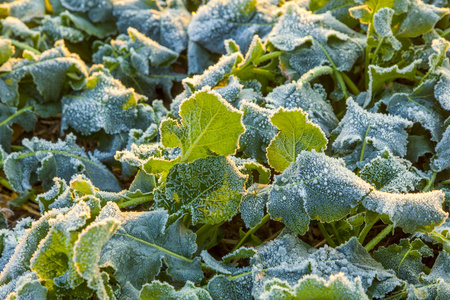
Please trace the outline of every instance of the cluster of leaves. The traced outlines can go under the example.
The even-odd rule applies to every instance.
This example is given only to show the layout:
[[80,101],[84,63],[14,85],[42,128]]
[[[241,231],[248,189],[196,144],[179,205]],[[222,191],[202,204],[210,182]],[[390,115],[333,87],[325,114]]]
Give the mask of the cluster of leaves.
[[[403,0],[258,1],[254,0],[214,0],[201,4],[192,0],[151,1],[141,0],[14,0],[0,3],[0,143],[1,185],[18,196],[10,206],[31,202],[39,206],[40,219],[24,218],[10,229],[0,213],[0,299],[318,299],[403,299],[450,299],[450,225],[447,202],[450,195],[450,22],[448,3],[441,1]],[[39,137],[16,139],[35,128],[37,122],[49,117],[60,119],[61,139],[54,143]],[[246,224],[232,250],[223,246],[223,231],[232,219]],[[270,220],[286,226],[278,237],[262,241],[254,234]],[[319,231],[324,241],[310,246],[303,237]],[[81,141],[97,140],[96,149],[86,149]],[[394,231],[403,238],[379,244]],[[220,247],[226,255],[220,258],[211,249]]]

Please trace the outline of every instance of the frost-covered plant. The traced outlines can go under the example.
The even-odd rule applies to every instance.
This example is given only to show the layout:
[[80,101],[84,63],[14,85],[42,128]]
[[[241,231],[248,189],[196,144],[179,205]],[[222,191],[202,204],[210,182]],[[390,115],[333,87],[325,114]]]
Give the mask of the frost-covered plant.
[[[450,28],[448,5],[441,1],[403,0],[384,1],[342,0],[318,1],[214,0],[204,3],[194,0],[119,0],[115,1],[17,0],[0,3],[0,160],[2,193],[7,193],[11,210],[19,206],[37,215],[36,219],[24,218],[8,229],[8,207],[0,215],[0,299],[359,299],[450,299],[450,223],[448,216],[450,189]],[[37,128],[49,117],[58,121],[60,140],[48,141]],[[272,225],[283,229],[272,233]]]

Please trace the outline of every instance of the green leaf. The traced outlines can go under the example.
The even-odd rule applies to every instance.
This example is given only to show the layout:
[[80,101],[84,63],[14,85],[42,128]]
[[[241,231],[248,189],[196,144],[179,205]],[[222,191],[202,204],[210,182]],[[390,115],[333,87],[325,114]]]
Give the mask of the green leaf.
[[410,284],[415,284],[419,283],[419,275],[426,266],[422,262],[422,258],[433,256],[433,251],[423,242],[419,238],[411,242],[407,239],[401,239],[399,244],[394,244],[387,247],[379,247],[378,250],[374,251],[374,258],[379,262],[387,269],[392,269],[397,275],[401,279],[407,280]]
[[92,181],[94,185],[103,190],[118,192],[121,188],[116,178],[107,168],[91,155],[86,154],[86,152],[76,144],[76,137],[71,134],[67,134],[65,141],[53,143],[35,137],[31,140],[23,139],[24,150],[10,154],[4,162],[4,171],[8,180],[16,191],[22,193],[31,188],[36,181],[41,181],[46,190],[50,189],[53,183],[53,177],[59,177],[69,182],[73,175],[78,174],[85,174]]
[[140,300],[178,300],[176,299],[184,300],[208,300],[212,299],[208,292],[204,289],[195,287],[192,282],[188,281],[183,288],[178,291],[176,291],[174,287],[164,282],[154,281],[143,286],[140,293]]
[[369,299],[365,293],[360,280],[357,279],[353,282],[349,281],[343,273],[338,273],[338,274],[330,276],[329,281],[315,275],[308,275],[299,280],[298,283],[291,287],[288,282],[275,279],[266,283],[264,288],[265,292],[261,295],[261,299],[273,300],[278,299],[303,299],[307,300],[320,299],[326,300],[343,299]]
[[10,127],[13,124],[18,124],[23,127],[24,131],[31,131],[34,127],[35,123],[37,119],[32,110],[33,107],[26,107],[18,110],[14,107],[10,107],[0,103],[0,144],[4,151],[11,152],[11,142],[13,131]]
[[189,162],[199,158],[207,157],[211,151],[219,155],[227,155],[234,154],[238,145],[240,135],[245,131],[242,121],[242,113],[229,105],[221,96],[214,92],[203,89],[192,96],[181,104],[180,109],[181,123],[172,119],[168,119],[161,123],[160,129],[162,140],[162,144],[167,147],[181,147],[181,162]]
[[191,163],[179,163],[172,168],[167,176],[165,185],[156,192],[155,199],[157,205],[166,209],[177,217],[188,213],[192,218],[193,224],[201,223],[212,224],[217,224],[230,219],[238,212],[238,208],[242,197],[243,189],[246,177],[239,172],[234,163],[225,157],[222,156],[218,157],[209,157],[202,159],[198,159]]
[[333,133],[338,135],[333,144],[333,149],[340,154],[347,155],[343,158],[347,162],[347,167],[351,169],[358,167],[362,168],[364,165],[384,151],[389,150],[393,155],[402,157],[406,155],[407,136],[406,129],[412,126],[412,122],[396,116],[386,115],[379,113],[372,113],[363,109],[355,102],[350,97],[347,101],[347,112]]
[[355,27],[359,22],[350,15],[349,10],[351,7],[356,6],[355,0],[332,0],[330,1],[326,1],[326,4],[322,7],[320,9],[316,10],[311,9],[311,3],[309,8],[314,11],[315,14],[321,14],[330,11],[333,17],[334,17],[339,21],[345,24],[351,28]]
[[424,135],[409,135],[408,138],[407,153],[406,158],[412,162],[414,163],[418,161],[419,158],[426,154],[433,153],[434,151],[432,142]]
[[336,128],[339,122],[335,115],[332,107],[328,101],[327,103],[327,95],[325,90],[322,85],[316,84],[312,88],[310,83],[300,81],[296,83],[290,83],[279,86],[266,96],[266,100],[270,106],[274,106],[276,108],[282,107],[289,109],[301,108],[304,112],[308,113],[308,117],[311,122],[319,125],[328,138],[330,135],[332,130]]
[[309,121],[307,114],[304,113],[302,109],[285,110],[280,107],[273,115],[270,120],[280,131],[270,143],[267,149],[267,154],[268,162],[276,171],[281,172],[285,170],[295,160],[302,150],[309,151],[313,150],[322,151],[326,148],[327,142],[325,135],[319,126]]
[[77,269],[78,274],[86,280],[89,287],[96,291],[97,297],[100,299],[108,299],[108,292],[105,286],[104,275],[100,273],[98,266],[100,259],[100,252],[105,243],[113,236],[120,224],[120,222],[111,218],[106,218],[104,219],[93,223],[87,227],[79,234],[78,239],[75,243],[73,260]]
[[0,67],[0,83],[1,101],[6,104],[16,106],[19,101],[19,93],[18,88],[19,84],[24,77],[29,74],[32,78],[36,86],[38,92],[43,98],[42,102],[54,102],[59,100],[62,94],[64,85],[68,83],[75,89],[79,88],[84,82],[87,75],[87,71],[85,63],[81,60],[77,54],[72,54],[65,46],[63,42],[57,42],[56,47],[44,52],[39,57],[27,52],[24,59],[11,59]]
[[7,61],[14,53],[15,52],[10,40],[4,39],[0,39],[0,65]]
[[[162,265],[162,259],[167,267],[166,272],[175,282],[184,282],[188,280],[199,282],[203,277],[199,258],[192,258],[197,249],[195,233],[184,227],[180,219],[166,228],[168,217],[166,211],[157,211],[143,212],[139,214],[131,213],[122,213],[124,222],[118,231],[105,245],[102,250],[100,262],[101,266],[110,266],[114,268],[114,275],[119,284],[123,285],[129,281],[135,288],[140,289],[142,285],[153,280],[160,272]],[[136,263],[136,258],[139,258],[139,263]]]

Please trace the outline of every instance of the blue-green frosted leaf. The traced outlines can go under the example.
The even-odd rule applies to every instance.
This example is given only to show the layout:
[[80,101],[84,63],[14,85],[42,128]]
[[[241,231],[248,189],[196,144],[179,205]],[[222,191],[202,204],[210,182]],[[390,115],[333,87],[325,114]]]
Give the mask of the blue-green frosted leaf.
[[[30,29],[25,23],[18,19],[14,17],[7,17],[0,20],[1,25],[1,33],[2,37],[7,38],[21,40],[31,45],[37,45],[40,34],[39,30],[34,29]],[[54,45],[49,45],[52,46]]]
[[19,124],[26,131],[31,131],[34,127],[35,123],[37,119],[33,112],[32,113],[31,107],[27,107],[18,111],[15,107],[10,107],[0,103],[0,144],[4,151],[9,152],[11,151],[11,142],[13,131],[10,127],[13,124]]
[[158,206],[163,207],[168,210],[170,214],[182,215],[189,214],[192,218],[193,224],[200,223],[213,224],[217,224],[230,219],[237,213],[244,189],[244,184],[246,180],[246,176],[242,175],[237,169],[234,163],[225,157],[221,156],[213,156],[202,159],[198,159],[191,163],[179,163],[172,168],[167,176],[165,185],[155,195],[155,200]]
[[76,12],[85,12],[88,16],[91,21],[96,23],[99,22],[103,22],[111,20],[112,14],[113,4],[111,0],[106,0],[102,1],[98,0],[93,1],[85,0],[60,0],[61,6],[71,11]]
[[272,115],[272,111],[261,107],[250,102],[243,101],[240,108],[243,112],[243,121],[245,129],[245,133],[241,136],[239,141],[241,149],[246,156],[251,157],[260,162],[264,162],[267,160],[266,155],[266,149],[269,145],[270,141],[274,138],[278,131],[274,125],[269,121],[269,117]]
[[445,194],[440,190],[436,190],[424,193],[416,193],[402,194],[390,193],[374,190],[363,199],[362,203],[366,209],[382,214],[386,214],[393,223],[395,227],[401,227],[404,232],[409,233],[413,233],[417,231],[430,232],[436,227],[444,222],[448,215],[442,208],[444,202]]
[[35,220],[27,216],[27,218],[23,218],[19,221],[18,221],[16,225],[13,229],[9,230],[5,229],[0,230],[0,251],[1,249],[0,258],[0,269],[3,270],[5,266],[6,266],[10,259],[14,254],[15,249],[21,240],[26,234],[26,229],[30,228],[32,223]]
[[73,134],[68,134],[65,140],[54,143],[34,137],[30,140],[26,139],[23,140],[24,149],[20,152],[16,152],[9,155],[5,161],[4,166],[4,171],[8,180],[16,191],[22,193],[31,188],[31,185],[40,180],[46,190],[50,189],[53,183],[53,177],[59,177],[69,182],[73,175],[78,174],[85,174],[93,183],[96,186],[102,190],[118,192],[121,188],[115,176],[102,164],[90,154],[86,154],[86,152],[76,144],[76,138]]
[[84,135],[88,135],[103,130],[108,134],[115,134],[125,132],[133,128],[138,117],[138,102],[146,98],[134,92],[133,89],[127,88],[118,80],[114,79],[107,70],[94,67],[90,72],[87,83],[84,89],[76,93],[67,95],[62,98],[62,114],[61,129],[62,131],[70,127]]
[[[123,213],[124,222],[117,232],[104,246],[101,254],[100,265],[111,266],[115,269],[114,277],[122,285],[129,281],[132,285],[138,289],[144,284],[154,279],[160,272],[163,262],[169,268],[165,271],[175,282],[184,282],[188,280],[195,282],[201,281],[203,275],[199,258],[191,258],[197,250],[196,235],[182,224],[180,219],[166,228],[168,216],[163,210],[139,213]],[[186,260],[175,257],[171,253],[184,256]],[[135,263],[138,256],[140,263]]]
[[269,35],[269,41],[277,48],[287,52],[281,55],[281,62],[294,79],[299,79],[301,75],[318,66],[325,65],[332,65],[330,58],[339,71],[346,71],[350,70],[357,59],[362,55],[365,44],[365,38],[334,18],[330,12],[318,15],[309,12],[293,3],[288,3],[283,6],[283,14]]
[[325,5],[319,9],[314,11],[315,14],[319,14],[326,13],[330,11],[332,16],[336,18],[339,21],[343,23],[352,28],[358,24],[358,21],[349,14],[349,8],[356,6],[356,1],[352,0],[331,0],[327,1]]
[[435,172],[439,172],[444,170],[450,168],[450,126],[448,126],[445,131],[439,143],[437,144],[435,149],[436,153],[431,162],[431,167]]
[[140,292],[140,300],[177,300],[175,299],[183,300],[213,300],[209,294],[205,289],[196,287],[192,282],[188,281],[183,288],[178,291],[176,291],[174,287],[165,282],[161,282],[157,280],[143,286]]
[[387,109],[390,114],[404,118],[413,122],[417,122],[430,132],[432,141],[439,141],[442,137],[444,129],[443,125],[444,121],[439,103],[434,99],[433,92],[435,84],[434,80],[429,80],[416,87],[412,93],[395,93],[389,100]]
[[213,54],[211,53],[200,45],[191,40],[189,40],[187,52],[188,62],[188,74],[201,74],[205,70],[216,63],[216,59],[217,54]]
[[373,16],[373,25],[375,31],[383,41],[378,43],[384,43],[380,48],[380,53],[381,51],[383,61],[387,61],[391,60],[395,53],[395,52],[400,50],[402,46],[401,42],[395,37],[391,27],[393,18],[395,13],[395,10],[388,7],[383,7],[376,12]]
[[[356,102],[349,98],[347,101],[347,111],[345,115],[334,132],[338,135],[333,144],[333,149],[341,155],[345,155],[344,159],[348,168],[353,169],[357,166],[361,168],[372,159],[376,157],[381,151],[388,150],[394,155],[402,157],[406,155],[407,136],[406,129],[412,126],[412,122],[400,117],[368,112],[359,106]],[[361,152],[364,147],[365,152]]]
[[394,193],[407,193],[416,189],[421,184],[422,178],[417,174],[416,170],[408,160],[403,159],[393,156],[388,152],[386,152],[375,158],[362,169],[360,173],[360,177],[374,186],[377,190]]
[[28,22],[36,18],[40,18],[44,17],[46,11],[45,2],[44,0],[20,0],[16,1],[5,1],[0,4],[0,9],[4,17],[4,14],[17,18],[24,22]]
[[393,244],[387,247],[380,246],[374,253],[374,258],[384,266],[384,268],[393,270],[397,275],[398,278],[405,280],[412,284],[417,284],[419,281],[419,275],[426,266],[422,262],[422,258],[433,256],[433,251],[424,242],[419,239],[417,239],[411,242],[407,239],[402,239],[399,244]]
[[38,300],[44,300],[48,299],[47,296],[47,288],[41,285],[39,278],[35,273],[30,272],[18,278],[16,284],[15,291],[9,294],[8,297],[3,299],[26,300],[31,300],[29,299]]
[[172,1],[162,6],[159,3],[146,1],[125,0],[115,2],[113,13],[117,20],[117,26],[120,33],[126,33],[129,27],[136,28],[137,30],[158,43],[178,53],[187,48],[188,42],[187,26],[191,18],[191,14],[186,9],[181,1]]
[[[100,38],[104,38],[108,36],[116,34],[117,30],[115,24],[112,22],[98,23],[94,23],[97,22],[90,17],[95,14],[96,14],[95,10],[90,10],[88,14],[89,20],[85,15],[73,13],[66,11],[60,14],[62,22],[81,31],[87,35],[96,37]],[[107,4],[108,0],[106,1],[95,1],[98,3],[102,2]],[[108,15],[107,18],[111,18]],[[92,2],[91,0],[87,2]],[[107,19],[106,21],[111,21]],[[103,12],[107,13],[106,11]]]
[[294,286],[290,286],[287,282],[276,279],[267,281],[264,288],[265,292],[261,294],[260,299],[268,300],[285,299],[301,299],[310,300],[317,299],[317,296],[320,295],[320,299],[327,300],[341,299],[356,300],[362,299],[367,300],[369,299],[365,293],[360,281],[357,277],[353,282],[349,281],[343,273],[339,273],[335,275],[331,275],[329,280],[326,280],[316,275],[308,275],[299,280]]
[[333,130],[336,128],[339,122],[334,113],[332,107],[329,102],[326,101],[327,96],[325,91],[321,85],[315,85],[313,89],[310,84],[300,82],[296,84],[292,83],[279,86],[266,96],[266,100],[270,106],[275,108],[282,107],[289,109],[300,108],[305,112],[307,112],[309,120],[319,125],[328,138]]
[[362,180],[344,166],[343,161],[332,158],[320,153],[302,151],[295,162],[290,165],[282,174],[275,177],[274,183],[269,195],[268,211],[273,219],[280,220],[290,229],[301,234],[305,233],[309,227],[310,219],[316,219],[325,222],[329,222],[337,220],[348,214],[352,208],[356,206],[364,196],[370,192],[371,186]]
[[243,52],[246,52],[255,34],[264,39],[270,31],[276,19],[276,6],[271,5],[267,2],[260,2],[253,0],[223,1],[213,0],[198,9],[190,24],[188,30],[190,39],[212,52],[226,54],[224,43],[225,39],[233,39]]
[[215,275],[208,283],[207,287],[209,292],[213,299],[224,300],[252,300],[251,292],[252,284],[252,279],[250,274],[236,277],[236,279],[229,280],[227,276],[221,275]]
[[255,183],[268,184],[271,180],[271,173],[270,169],[259,163],[255,160],[250,158],[245,159],[243,158],[232,156],[228,157],[235,163],[238,170],[243,174],[248,176],[245,186],[246,188],[250,186]]
[[19,98],[18,86],[20,81],[27,75],[31,75],[36,86],[38,92],[43,98],[44,102],[52,102],[59,100],[64,86],[67,82],[71,84],[72,88],[78,88],[84,81],[87,76],[87,72],[86,65],[77,54],[71,54],[62,42],[58,42],[55,48],[45,51],[39,56],[27,52],[25,58],[19,59],[12,58],[0,67],[0,82],[1,102],[14,106],[18,104]]

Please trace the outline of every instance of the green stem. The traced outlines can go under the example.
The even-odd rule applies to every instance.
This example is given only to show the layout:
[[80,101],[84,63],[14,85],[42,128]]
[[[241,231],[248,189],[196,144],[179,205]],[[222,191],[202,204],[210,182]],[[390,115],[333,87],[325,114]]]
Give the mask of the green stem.
[[253,228],[247,231],[247,232],[239,241],[233,248],[231,252],[235,251],[236,250],[243,245],[250,236],[254,233],[262,226],[270,220],[270,215],[268,214],[266,214],[262,219],[258,225],[257,225]]
[[11,185],[5,178],[1,177],[0,178],[0,184],[8,189],[12,191],[14,191]]
[[380,215],[379,215],[370,223],[365,225],[365,226],[361,232],[358,238],[359,243],[362,244],[364,241],[367,235],[373,226],[377,223],[380,218]]
[[334,71],[334,69],[332,67],[328,66],[320,66],[312,69],[306,73],[302,75],[299,81],[305,83],[310,81],[314,79],[323,75],[328,75],[333,73]]
[[450,184],[450,179],[446,180],[442,182],[441,183],[445,185],[446,185]]
[[195,260],[188,258],[176,253],[162,247],[156,244],[150,243],[146,241],[135,237],[128,234],[123,234],[117,233],[114,235],[124,236],[132,239],[136,241],[152,247],[160,251],[170,255],[181,260],[191,263]]
[[348,98],[348,94],[347,89],[340,71],[337,68],[337,67],[329,54],[323,46],[323,45],[318,42],[319,41],[314,40],[316,43],[321,49],[331,64],[335,72],[335,76],[344,94],[344,98]]
[[391,232],[393,228],[393,224],[390,224],[373,239],[364,247],[368,252],[374,248],[379,242]]
[[319,222],[318,221],[318,226],[324,237],[327,241],[327,242],[331,247],[335,248],[336,246],[335,242],[332,239],[328,233],[323,223]]
[[261,56],[262,57],[257,58],[253,61],[255,64],[259,64],[266,61],[279,57],[283,52],[281,51],[274,51]]
[[365,150],[367,142],[367,137],[371,126],[370,122],[369,124],[366,131],[364,138],[364,140],[362,146],[360,157],[359,161],[362,162],[364,157]]
[[153,195],[149,195],[145,196],[134,198],[124,202],[118,204],[119,208],[125,208],[131,206],[145,203],[149,202],[153,200]]
[[349,88],[353,94],[358,95],[360,94],[360,92],[356,85],[354,83],[348,76],[348,75],[342,72],[341,74],[343,78],[344,81]]
[[374,53],[372,61],[372,64],[375,64],[376,60],[376,58],[383,42],[384,42],[385,37],[382,37],[380,41],[379,41]]
[[426,186],[424,187],[423,192],[425,192],[429,191],[434,182],[436,178],[437,172],[433,172],[431,177]]
[[450,34],[450,28],[446,29],[446,30],[441,32],[440,35],[440,36],[445,38],[446,36]]
[[24,148],[24,146],[16,145],[11,145],[11,149],[14,151],[22,151]]
[[24,50],[28,50],[38,55],[42,54],[41,53],[41,52],[25,43],[24,43],[11,39],[8,40],[12,43],[11,44],[20,49]]
[[[368,74],[369,72],[370,58],[370,54],[372,47],[371,47],[368,42],[365,51],[364,63],[365,77],[365,85],[367,91],[369,84],[369,78]],[[367,38],[368,40],[373,33],[373,30],[374,32],[373,26],[371,23],[369,23],[368,28],[367,34]]]
[[1,122],[0,123],[0,127],[1,127],[7,124],[11,121],[16,117],[20,115],[21,114],[26,111],[34,109],[33,108],[33,106],[29,106],[24,108],[23,108],[17,111],[17,112],[10,116],[6,119]]
[[332,222],[330,224],[332,228],[333,232],[333,233],[337,239],[338,243],[341,244],[343,243],[343,241],[340,236],[337,229],[336,230],[335,224],[336,223]]

